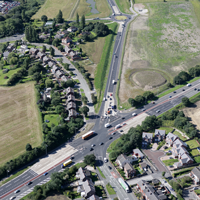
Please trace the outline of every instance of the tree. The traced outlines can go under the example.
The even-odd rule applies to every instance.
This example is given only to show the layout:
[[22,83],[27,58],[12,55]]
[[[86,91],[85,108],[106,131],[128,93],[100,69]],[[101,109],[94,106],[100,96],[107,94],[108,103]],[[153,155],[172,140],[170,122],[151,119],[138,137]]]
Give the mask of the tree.
[[2,48],[2,52],[4,52],[6,50],[7,46],[6,44],[3,44]]
[[135,100],[133,98],[129,98],[128,101],[128,102],[133,108],[135,105]]
[[85,26],[85,17],[86,16],[82,15],[81,20],[81,24],[82,30]]
[[79,24],[79,16],[77,12],[76,17],[76,23]]
[[88,100],[86,96],[82,96],[81,99],[81,101],[85,104],[83,105],[87,105]]
[[51,103],[55,106],[59,105],[60,101],[60,97],[56,97],[52,99]]
[[32,147],[28,142],[26,146],[26,151],[31,151],[32,149]]
[[42,47],[42,52],[44,52],[45,54],[46,50],[46,46],[44,44]]
[[49,51],[50,49],[50,55],[54,57],[55,56],[55,52],[54,48],[50,47]]
[[41,74],[39,72],[35,72],[33,75],[33,80],[35,80],[37,82],[42,78]]
[[182,78],[179,76],[175,76],[173,81],[175,85],[176,84],[182,84],[184,82]]
[[56,22],[59,23],[63,23],[64,19],[63,21],[63,15],[61,10],[59,10],[59,12],[57,16],[56,17]]
[[64,108],[63,106],[59,105],[57,105],[55,111],[56,109],[56,113],[59,114],[63,113],[65,109]]
[[82,106],[84,107],[80,108],[80,110],[86,117],[89,111],[89,108],[86,106]]
[[183,105],[186,106],[186,107],[190,105],[191,103],[188,97],[183,97],[182,100]]
[[62,64],[65,69],[68,70],[69,70],[69,68],[70,64],[66,63],[64,63]]
[[135,97],[135,103],[138,105],[140,105],[144,103],[145,98],[143,96],[139,95]]
[[58,50],[62,52],[64,51],[63,46],[61,44],[59,47],[58,45]]
[[50,79],[46,79],[45,82],[46,88],[54,86],[53,85],[53,81]]
[[42,15],[41,18],[41,19],[43,22],[47,22],[48,19],[46,15]]
[[96,161],[96,156],[93,154],[89,154],[91,155],[86,155],[84,158],[84,162],[87,166],[88,165],[94,166]]
[[18,58],[16,57],[12,57],[10,60],[10,64],[14,65],[17,64],[18,60]]
[[144,96],[145,100],[150,100],[154,98],[155,97],[154,93],[150,91],[147,91],[143,93],[143,98]]

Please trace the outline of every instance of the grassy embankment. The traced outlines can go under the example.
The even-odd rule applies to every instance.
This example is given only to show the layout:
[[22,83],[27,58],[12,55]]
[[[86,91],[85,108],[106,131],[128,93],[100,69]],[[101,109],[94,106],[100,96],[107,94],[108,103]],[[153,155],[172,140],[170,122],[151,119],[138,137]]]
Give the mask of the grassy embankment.
[[0,114],[1,112],[0,119],[0,124],[1,130],[0,135],[1,139],[0,144],[0,165],[10,160],[15,158],[25,152],[25,147],[28,142],[34,147],[40,145],[42,141],[42,128],[41,119],[39,116],[38,110],[36,102],[35,93],[34,82],[27,82],[29,83],[20,84],[16,86],[10,87],[0,87]]
[[129,0],[115,0],[115,2],[116,2],[118,7],[122,13],[125,13],[130,14],[131,12],[129,9],[131,5]]
[[97,94],[97,99],[98,103],[95,106],[95,112],[99,112],[98,111],[101,105],[101,101],[103,100],[103,97],[107,81],[107,77],[109,72],[111,61],[112,56],[114,47],[114,40],[116,36],[118,25],[117,23],[113,23],[108,25],[111,30],[111,33],[105,38],[105,42],[101,56],[100,62],[98,64],[95,73],[95,78],[94,83]]
[[42,14],[43,15],[46,15],[47,17],[52,19],[55,18],[59,11],[60,9],[63,13],[63,18],[66,19],[75,19],[76,17],[76,13],[78,13],[80,17],[81,16],[84,14],[86,17],[86,18],[105,17],[109,16],[111,13],[110,9],[106,0],[97,0],[95,1],[96,5],[96,9],[100,12],[97,14],[95,14],[91,13],[91,9],[90,4],[89,4],[84,0],[56,0],[58,1],[50,0],[46,0],[46,2],[42,6],[38,12],[31,18],[34,19],[41,19]]

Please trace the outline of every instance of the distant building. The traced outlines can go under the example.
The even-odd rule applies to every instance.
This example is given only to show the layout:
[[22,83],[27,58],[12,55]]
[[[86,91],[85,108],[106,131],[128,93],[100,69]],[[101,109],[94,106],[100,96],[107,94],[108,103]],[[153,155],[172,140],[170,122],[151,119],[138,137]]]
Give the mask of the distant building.
[[200,182],[200,167],[194,167],[191,172],[190,175],[194,182],[194,184],[199,184]]
[[146,146],[152,143],[153,141],[153,135],[154,134],[150,133],[143,132],[142,137],[142,146]]
[[76,32],[78,29],[76,27],[72,26],[68,28],[67,31],[72,32]]
[[62,39],[62,43],[67,44],[72,42],[72,39],[68,37],[66,37]]
[[47,21],[45,25],[46,26],[52,26],[53,22],[54,21]]

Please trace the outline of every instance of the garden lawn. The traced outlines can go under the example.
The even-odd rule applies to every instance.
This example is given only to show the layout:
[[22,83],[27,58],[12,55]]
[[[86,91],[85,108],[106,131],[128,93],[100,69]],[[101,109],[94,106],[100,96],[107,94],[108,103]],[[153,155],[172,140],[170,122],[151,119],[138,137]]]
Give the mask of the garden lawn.
[[186,142],[186,143],[189,147],[191,149],[199,147],[199,145],[195,139],[193,139]]
[[199,151],[196,149],[194,149],[190,151],[191,155],[193,156],[200,155]]
[[200,156],[196,156],[198,157],[194,157],[194,159],[196,163],[200,163]]
[[187,140],[187,138],[182,136],[182,134],[177,131],[175,131],[172,133],[176,135],[183,141]]
[[[6,85],[9,79],[10,78],[11,78],[13,74],[14,74],[19,70],[21,69],[19,68],[16,69],[7,71],[9,72],[4,74],[3,75],[3,70],[0,70],[0,85]],[[5,76],[8,76],[8,79],[4,79]]]
[[56,127],[58,125],[60,117],[59,118],[59,114],[48,114],[44,116],[44,121],[47,120],[51,121],[48,123],[47,122],[48,128],[49,126],[50,128],[53,123]]
[[168,159],[170,160],[165,160],[161,161],[167,166],[170,166],[174,164],[176,162],[178,162],[178,159]]

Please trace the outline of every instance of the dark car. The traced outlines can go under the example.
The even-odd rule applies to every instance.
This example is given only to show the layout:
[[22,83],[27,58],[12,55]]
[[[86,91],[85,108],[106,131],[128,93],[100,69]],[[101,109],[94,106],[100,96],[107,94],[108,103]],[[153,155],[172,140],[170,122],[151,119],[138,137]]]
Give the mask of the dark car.
[[27,185],[31,185],[33,183],[31,181],[27,183]]
[[123,132],[123,130],[120,130],[120,132]]
[[103,145],[103,143],[101,143],[98,145]]
[[109,140],[113,139],[111,138],[113,137],[109,137]]
[[21,191],[19,189],[14,192],[15,193],[19,193]]
[[114,132],[110,135],[115,135],[115,132]]
[[197,90],[200,91],[200,89]]
[[194,90],[197,90],[197,88],[194,88]]
[[175,93],[176,93],[176,91],[172,92]]
[[182,91],[185,91],[185,89],[182,89]]
[[48,175],[48,172],[46,172],[43,174],[44,176]]
[[111,170],[113,168],[110,166],[107,167]]
[[125,117],[123,117],[120,119],[125,119]]
[[90,151],[93,151],[93,148],[90,148]]

